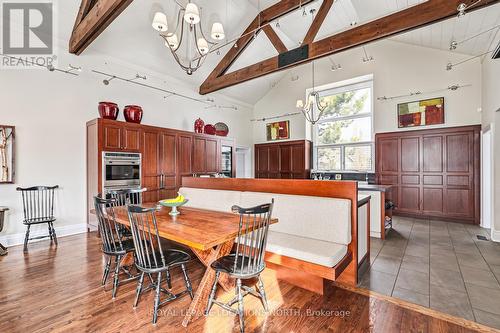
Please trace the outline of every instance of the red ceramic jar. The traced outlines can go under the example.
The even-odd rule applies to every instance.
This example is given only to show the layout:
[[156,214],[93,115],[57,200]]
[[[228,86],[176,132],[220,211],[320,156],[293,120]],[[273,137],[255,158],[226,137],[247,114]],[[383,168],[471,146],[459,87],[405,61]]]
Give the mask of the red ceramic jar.
[[124,107],[124,115],[125,119],[127,122],[138,123],[138,124],[142,121],[143,111],[141,107],[136,105],[129,105]]
[[116,103],[108,102],[99,102],[98,107],[99,114],[101,118],[106,119],[116,120],[118,116],[119,112],[119,109],[117,104]]
[[216,134],[216,129],[213,125],[209,124],[208,124],[204,126],[204,132],[205,134],[214,135]]
[[200,118],[198,118],[194,123],[194,129],[195,133],[203,133],[204,125],[205,125],[203,120]]

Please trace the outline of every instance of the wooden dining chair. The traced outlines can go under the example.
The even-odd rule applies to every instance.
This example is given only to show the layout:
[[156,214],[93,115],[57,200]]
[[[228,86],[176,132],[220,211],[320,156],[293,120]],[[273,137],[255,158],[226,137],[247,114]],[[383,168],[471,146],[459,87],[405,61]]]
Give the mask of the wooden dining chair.
[[[119,232],[119,225],[116,221],[114,209],[116,205],[116,199],[106,199],[99,196],[95,196],[94,201],[96,214],[98,221],[98,228],[102,243],[102,253],[108,257],[104,271],[101,284],[105,285],[109,274],[112,258],[114,258],[115,270],[114,269],[113,283],[112,298],[116,297],[117,290],[120,283],[124,283],[138,278],[138,276],[133,276],[128,269],[122,267],[121,262],[122,258],[128,253],[134,251],[134,245],[132,239],[127,239]],[[127,278],[120,281],[119,276],[122,271],[126,274]]]
[[142,199],[143,193],[148,190],[145,188],[138,189],[127,189],[113,190],[107,191],[111,198],[115,199],[114,206],[124,206],[128,204],[133,205],[138,205],[142,204]]
[[[129,189],[111,190],[107,192],[111,198],[115,199],[113,206],[115,207],[129,205],[141,205],[143,201],[143,193],[147,191],[147,188],[141,188],[137,189]],[[118,229],[123,237],[132,237],[130,230],[123,225],[119,224]]]
[[[21,192],[23,207],[23,211],[24,217],[23,222],[27,227],[24,242],[24,252],[27,252],[28,248],[28,241],[37,239],[50,238],[57,246],[57,238],[53,223],[57,220],[54,216],[54,204],[55,190],[60,187],[56,185],[51,187],[43,186],[37,186],[26,188],[18,187],[16,190]],[[30,229],[32,225],[41,224],[46,224],[48,225],[48,235],[44,235],[30,238]]]
[[[188,293],[193,299],[193,293],[191,283],[187,272],[186,263],[192,259],[189,254],[183,251],[175,249],[165,249],[162,244],[158,231],[158,227],[155,212],[156,208],[145,208],[135,205],[128,205],[128,211],[132,234],[135,247],[135,264],[141,275],[137,287],[134,308],[137,306],[141,293],[147,290],[155,288],[156,292],[154,301],[153,324],[157,324],[158,310],[161,305],[172,301]],[[166,280],[168,289],[172,289],[170,273],[170,269],[177,266],[181,266],[186,289],[174,295],[171,291],[161,287],[162,279],[162,274],[166,273]],[[146,274],[150,277],[151,283],[148,287],[143,289],[144,275]],[[160,295],[162,291],[169,297],[160,303]],[[151,276],[157,274],[156,282]]]
[[[246,295],[250,294],[261,299],[265,310],[268,311],[268,307],[266,295],[263,283],[260,274],[266,268],[264,257],[266,248],[268,231],[271,219],[272,210],[274,203],[274,198],[271,203],[265,204],[251,208],[242,208],[238,206],[233,206],[232,211],[240,215],[239,229],[238,236],[236,240],[236,252],[218,259],[211,264],[211,268],[215,270],[216,274],[215,280],[212,288],[205,314],[208,315],[213,304],[217,305],[228,311],[238,315],[240,323],[240,331],[244,333],[244,308],[243,299]],[[236,279],[236,295],[232,300],[227,303],[220,302],[215,299],[219,277],[221,273],[226,273],[231,277]],[[242,280],[246,280],[255,278],[258,277],[258,289],[242,285]],[[238,310],[231,307],[238,302]]]

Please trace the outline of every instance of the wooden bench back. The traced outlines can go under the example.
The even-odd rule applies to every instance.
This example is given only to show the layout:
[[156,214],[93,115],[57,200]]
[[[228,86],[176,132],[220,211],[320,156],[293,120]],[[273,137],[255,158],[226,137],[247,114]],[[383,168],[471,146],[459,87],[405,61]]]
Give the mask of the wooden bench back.
[[304,180],[264,179],[246,179],[224,178],[204,178],[182,177],[182,187],[216,190],[240,191],[272,193],[294,195],[312,196],[334,198],[347,199],[351,201],[351,236],[352,240],[348,247],[348,252],[352,254],[352,260],[339,278],[339,281],[351,284],[357,284],[358,243],[357,236],[357,229],[358,209],[357,205],[358,197],[358,186],[357,182],[351,181],[326,181]]

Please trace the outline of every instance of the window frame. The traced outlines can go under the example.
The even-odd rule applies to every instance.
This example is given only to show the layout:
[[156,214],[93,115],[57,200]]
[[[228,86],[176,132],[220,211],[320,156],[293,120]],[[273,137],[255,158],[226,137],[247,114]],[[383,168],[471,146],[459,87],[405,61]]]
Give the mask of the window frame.
[[[313,152],[313,172],[333,172],[337,173],[368,172],[373,173],[375,169],[374,114],[374,95],[373,74],[361,77],[326,85],[316,88],[316,90],[320,95],[320,97],[338,94],[350,91],[365,89],[370,89],[370,101],[368,101],[371,105],[370,112],[353,115],[332,117],[323,118],[312,126]],[[361,119],[363,118],[370,118],[371,132],[371,141],[366,141],[349,143],[329,144],[318,144],[318,129],[320,124],[335,121]],[[345,168],[345,151],[346,147],[367,146],[371,147],[371,170],[350,170]],[[319,170],[318,165],[318,148],[340,148],[340,161],[341,169],[337,170]],[[308,89],[306,95],[312,90]],[[316,107],[313,112],[317,112]]]

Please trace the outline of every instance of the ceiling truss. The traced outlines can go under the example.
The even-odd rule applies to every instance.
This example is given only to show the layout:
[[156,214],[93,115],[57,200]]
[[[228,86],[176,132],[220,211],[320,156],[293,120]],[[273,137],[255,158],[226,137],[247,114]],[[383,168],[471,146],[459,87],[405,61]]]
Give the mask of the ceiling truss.
[[[430,0],[403,10],[317,41],[313,41],[333,4],[335,0],[324,0],[300,47],[307,46],[308,52],[307,56],[280,67],[279,57],[295,51],[283,48],[284,44],[267,28],[262,27],[273,21],[311,2],[312,1],[288,0],[283,0],[259,13],[235,44],[221,60],[217,66],[202,84],[199,91],[202,95],[217,91],[244,82],[327,56],[372,42],[447,19],[457,15],[457,8],[462,2],[471,7],[468,11],[479,9],[499,2],[500,0],[483,0],[479,2],[475,0]],[[262,28],[280,54],[240,69],[228,73],[228,70],[253,39],[252,31],[258,30]]]
[[78,55],[82,53],[107,27],[117,17],[121,14],[121,12],[134,0],[82,0],[75,22],[69,44],[69,52]]

